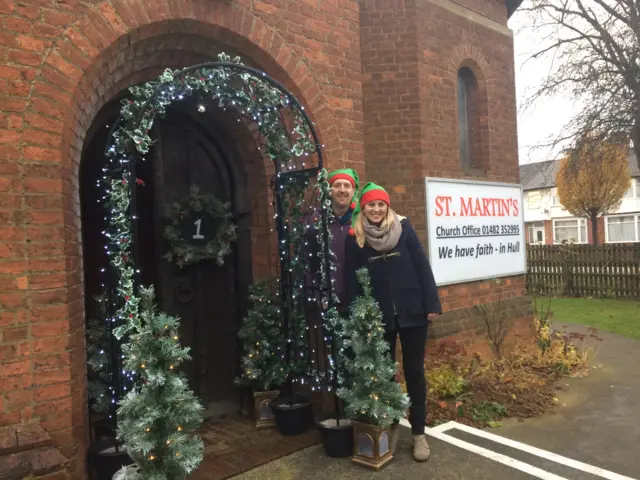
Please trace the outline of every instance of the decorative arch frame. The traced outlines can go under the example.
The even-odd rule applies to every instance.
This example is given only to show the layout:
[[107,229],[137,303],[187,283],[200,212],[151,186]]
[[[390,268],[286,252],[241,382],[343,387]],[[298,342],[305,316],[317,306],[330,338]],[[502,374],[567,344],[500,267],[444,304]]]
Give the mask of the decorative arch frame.
[[[223,108],[230,108],[258,126],[257,130],[265,139],[264,148],[274,167],[273,181],[280,268],[280,298],[285,336],[290,340],[285,347],[285,364],[292,374],[304,378],[311,373],[305,364],[310,362],[306,320],[295,308],[300,308],[299,280],[307,273],[301,260],[300,242],[295,239],[296,232],[302,231],[304,213],[300,206],[311,178],[317,178],[321,193],[321,206],[317,220],[321,278],[319,286],[325,311],[332,310],[335,302],[329,273],[331,269],[329,244],[328,213],[330,203],[323,162],[322,147],[313,123],[300,103],[283,85],[257,69],[243,65],[238,57],[231,61],[228,56],[221,54],[220,61],[197,65],[176,71],[166,70],[157,81],[130,88],[132,99],[124,101],[119,119],[111,128],[109,137],[114,141],[107,144],[105,152],[108,162],[102,183],[106,189],[105,204],[107,209],[106,248],[110,263],[109,275],[111,286],[109,320],[110,331],[120,342],[141,331],[140,282],[136,265],[138,240],[136,222],[136,192],[137,188],[136,165],[140,156],[147,153],[152,143],[150,135],[155,118],[166,114],[168,106],[177,101],[199,94],[208,95]],[[131,386],[133,377],[142,373],[128,357],[125,361],[128,371],[122,371],[118,361],[123,351],[131,352],[131,343],[122,350],[112,342],[110,363],[119,367],[110,369],[113,379],[111,416],[115,417],[117,401]],[[322,381],[333,382],[333,370],[329,369]],[[315,162],[304,161],[309,154],[314,154]],[[130,381],[122,381],[121,371]],[[288,110],[290,115],[284,116],[281,110]]]

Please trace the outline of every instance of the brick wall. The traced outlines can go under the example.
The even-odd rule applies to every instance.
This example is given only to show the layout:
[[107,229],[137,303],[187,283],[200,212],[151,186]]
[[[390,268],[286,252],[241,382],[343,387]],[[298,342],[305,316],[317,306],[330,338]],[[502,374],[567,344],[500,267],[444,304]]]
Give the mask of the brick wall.
[[[393,204],[401,214],[408,216],[421,237],[426,243],[426,222],[424,204],[424,177],[466,178],[517,183],[519,178],[512,32],[506,27],[506,6],[498,0],[399,0],[392,2],[364,0],[360,10],[365,118],[366,177],[389,188]],[[482,107],[479,111],[481,168],[466,170],[461,165],[458,143],[457,94],[457,72],[462,67],[469,67],[476,77],[482,97],[478,101]],[[459,310],[456,315],[474,316],[470,308],[480,303],[495,301],[499,289],[490,282],[476,282],[439,289],[445,311]],[[501,288],[509,298],[523,297],[524,293],[524,277],[507,278]]]
[[286,85],[306,106],[326,146],[328,166],[349,165],[363,170],[362,106],[360,82],[358,4],[355,0],[237,1],[192,0],[147,2],[136,0],[50,2],[38,0],[0,1],[2,60],[0,64],[0,229],[0,363],[0,426],[32,422],[40,423],[70,460],[70,478],[84,478],[87,435],[83,296],[78,169],[85,136],[100,108],[127,86],[154,78],[165,67],[175,68],[214,58],[219,51],[236,51]]
[[[423,176],[467,177],[476,173],[462,171],[458,159],[455,93],[455,73],[463,63],[473,69],[486,92],[487,116],[480,119],[487,136],[481,147],[487,149],[486,179],[516,181],[518,173],[512,52],[512,39],[505,26],[506,12],[501,0],[395,0],[390,2],[345,0],[235,0],[231,2],[205,0],[157,1],[152,4],[139,0],[86,1],[1,0],[2,56],[0,71],[0,291],[0,426],[34,422],[42,425],[70,462],[70,478],[84,478],[87,437],[83,294],[78,169],[86,134],[101,107],[127,86],[154,78],[164,67],[175,68],[213,58],[222,50],[237,52],[279,80],[304,103],[327,147],[326,158],[330,167],[350,166],[390,187],[394,203],[411,218],[424,239]],[[494,300],[498,290],[485,281],[441,290],[446,311],[463,313],[477,302]],[[522,296],[523,280],[515,277],[504,283],[505,296],[516,299]]]

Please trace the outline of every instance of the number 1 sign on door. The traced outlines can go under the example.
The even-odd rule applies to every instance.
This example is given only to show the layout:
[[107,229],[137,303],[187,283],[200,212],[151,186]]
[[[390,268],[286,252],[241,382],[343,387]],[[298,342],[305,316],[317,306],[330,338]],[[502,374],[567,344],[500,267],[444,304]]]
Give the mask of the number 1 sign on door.
[[203,240],[205,237],[200,233],[202,220],[200,219],[199,219],[195,221],[194,224],[196,227],[196,233],[191,237],[195,240]]

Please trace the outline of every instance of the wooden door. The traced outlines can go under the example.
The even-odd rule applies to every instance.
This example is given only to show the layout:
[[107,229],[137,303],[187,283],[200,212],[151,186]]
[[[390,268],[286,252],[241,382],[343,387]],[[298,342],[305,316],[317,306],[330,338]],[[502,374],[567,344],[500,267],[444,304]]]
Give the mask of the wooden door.
[[238,316],[237,297],[236,253],[230,254],[221,268],[212,261],[205,261],[181,269],[162,258],[168,249],[162,233],[166,215],[166,207],[176,200],[186,198],[192,185],[197,185],[202,194],[212,194],[222,201],[232,202],[236,183],[228,163],[217,143],[216,139],[189,116],[173,112],[156,126],[157,143],[152,150],[156,212],[157,287],[161,307],[168,313],[181,317],[181,342],[191,347],[192,360],[183,366],[191,387],[200,398],[205,406],[219,413],[226,413],[232,407],[235,390],[234,384],[239,352],[237,336]]

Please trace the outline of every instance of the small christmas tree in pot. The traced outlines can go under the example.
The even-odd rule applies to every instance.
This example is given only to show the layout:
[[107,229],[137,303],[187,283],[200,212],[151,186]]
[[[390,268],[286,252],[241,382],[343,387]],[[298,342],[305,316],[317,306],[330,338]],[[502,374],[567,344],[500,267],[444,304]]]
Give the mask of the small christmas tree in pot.
[[280,395],[279,387],[286,381],[288,372],[284,359],[285,338],[281,324],[281,311],[275,295],[277,288],[275,280],[271,279],[249,286],[250,308],[238,335],[243,342],[244,354],[242,361],[242,373],[235,383],[253,389],[255,422],[258,429],[274,427],[275,423],[274,415],[270,403]]
[[350,317],[343,322],[343,349],[350,351],[350,359],[345,359],[343,363],[348,379],[338,391],[338,396],[344,400],[346,415],[354,421],[354,462],[379,470],[392,459],[389,428],[394,421],[402,418],[409,405],[408,397],[394,380],[396,369],[396,363],[389,354],[390,349],[384,337],[384,327],[379,306],[373,297],[368,269],[364,268],[357,272],[358,280],[364,293],[354,301],[350,308]]
[[124,468],[116,475],[127,480],[181,480],[198,467],[203,458],[204,444],[195,433],[202,421],[203,407],[190,389],[184,376],[178,373],[178,366],[190,358],[186,347],[181,347],[178,341],[179,319],[158,311],[155,304],[154,287],[140,289],[141,311],[140,315],[131,314],[130,320],[116,330],[115,335],[120,338],[128,335],[128,341],[122,348],[125,358],[124,368],[137,373],[139,386],[128,394],[120,403],[118,414],[118,439],[124,442],[129,454],[136,464],[135,468]]

